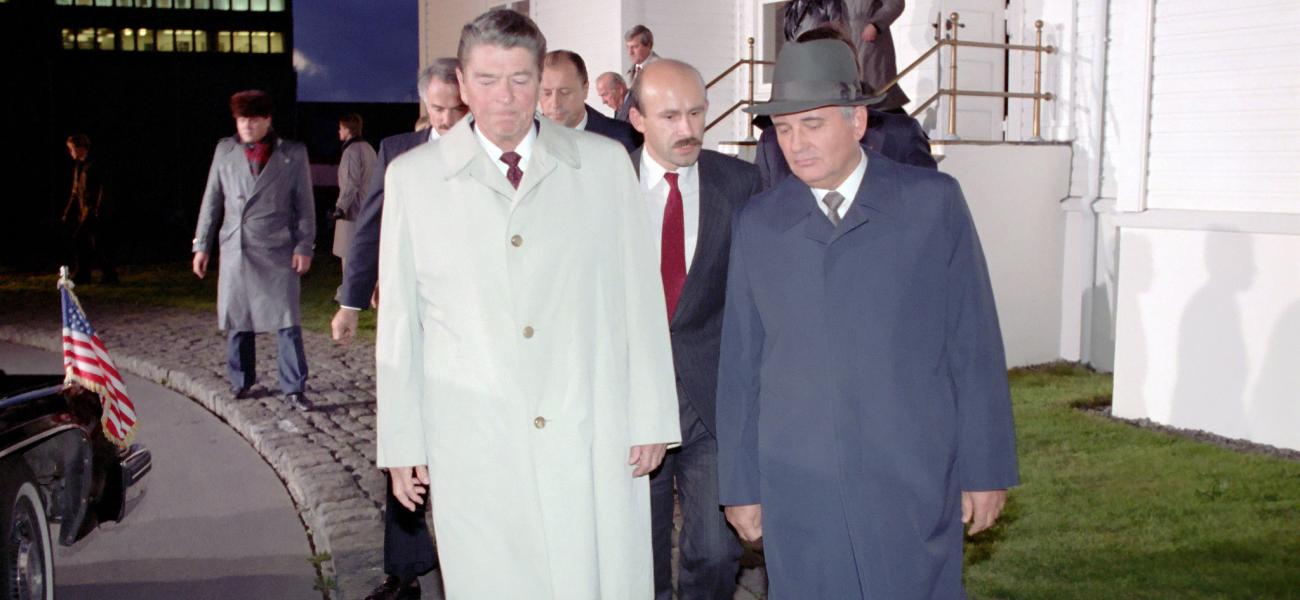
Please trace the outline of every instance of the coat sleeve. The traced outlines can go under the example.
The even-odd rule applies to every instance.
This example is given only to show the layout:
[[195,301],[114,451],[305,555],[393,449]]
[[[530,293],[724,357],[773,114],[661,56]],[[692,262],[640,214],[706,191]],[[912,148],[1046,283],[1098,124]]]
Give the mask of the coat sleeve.
[[355,219],[362,202],[363,194],[368,182],[364,180],[367,169],[366,161],[367,157],[361,142],[349,146],[342,158],[339,169],[339,196],[335,206],[342,212],[344,219],[351,220]]
[[379,245],[384,195],[384,183],[387,166],[392,158],[390,144],[386,141],[381,144],[377,162],[371,173],[364,197],[357,214],[353,237],[345,264],[342,281],[336,295],[336,300],[341,306],[359,309],[367,308],[371,294],[376,284],[377,276]]
[[407,207],[399,187],[393,187],[391,172],[384,184],[390,191],[386,209],[389,213],[388,224],[380,234],[379,260],[380,312],[385,317],[378,320],[376,347],[377,446],[376,461],[379,467],[404,467],[426,465],[427,459],[422,413],[425,386],[423,353],[425,332],[421,322],[414,253],[409,220],[405,215]]
[[209,253],[213,251],[218,230],[223,220],[225,199],[220,175],[219,160],[223,150],[223,144],[218,143],[211,164],[198,216],[198,221],[192,246],[192,252],[204,252]]
[[629,382],[628,419],[630,445],[668,443],[670,447],[680,445],[681,433],[675,373],[668,327],[666,303],[647,214],[637,188],[637,179],[630,160],[613,160],[613,174],[619,188],[621,214],[622,264],[628,346]]
[[747,268],[742,210],[733,220],[719,365],[716,416],[718,456],[719,497],[722,505],[761,504],[758,450],[758,431],[760,379],[759,375],[765,332],[755,304]]
[[312,256],[314,251],[316,231],[314,195],[310,176],[308,156],[305,147],[300,146],[296,156],[293,189],[293,219],[290,226],[294,232],[295,247],[294,255]]
[[908,135],[904,142],[907,146],[906,158],[905,163],[937,170],[937,163],[934,158],[928,137],[919,123],[912,119],[907,131]]
[[869,8],[866,21],[871,24],[875,24],[878,30],[882,33],[889,28],[896,19],[900,16],[904,9],[905,4],[904,0],[883,0],[878,7],[873,9]]
[[958,480],[962,491],[977,491],[1006,489],[1019,484],[1014,430],[1004,351],[996,308],[984,255],[967,205],[957,183],[950,180],[947,195],[947,228],[952,247],[947,270],[948,291],[946,329],[949,373],[956,398],[958,426],[957,446]]

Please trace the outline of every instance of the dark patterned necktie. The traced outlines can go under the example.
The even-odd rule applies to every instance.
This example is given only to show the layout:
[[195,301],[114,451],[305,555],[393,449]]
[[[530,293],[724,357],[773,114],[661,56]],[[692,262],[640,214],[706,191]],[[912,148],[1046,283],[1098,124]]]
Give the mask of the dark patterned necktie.
[[669,190],[664,211],[661,244],[661,275],[663,282],[668,317],[671,322],[686,279],[685,245],[684,240],[684,212],[682,195],[678,186],[678,173],[669,172],[664,175],[665,179],[669,186]]
[[523,173],[518,165],[522,158],[521,155],[513,151],[508,151],[501,155],[500,160],[508,165],[506,176],[508,180],[515,189],[517,189],[522,179]]
[[837,227],[841,222],[841,218],[839,212],[839,208],[845,199],[843,195],[835,191],[831,191],[824,196],[822,200],[823,204],[828,208],[827,215],[833,225]]

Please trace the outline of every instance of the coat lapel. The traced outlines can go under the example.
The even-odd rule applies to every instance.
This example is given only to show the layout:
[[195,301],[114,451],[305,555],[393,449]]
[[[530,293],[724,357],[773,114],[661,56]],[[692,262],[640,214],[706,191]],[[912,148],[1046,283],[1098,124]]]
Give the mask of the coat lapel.
[[466,118],[461,121],[439,140],[448,167],[447,178],[451,178],[462,171],[481,184],[507,199],[513,199],[516,191],[494,163],[477,139],[476,135],[470,125],[470,119]]
[[896,188],[896,179],[883,171],[889,170],[889,165],[885,159],[874,152],[868,152],[867,170],[851,205],[839,227],[835,228],[829,241],[832,243],[871,220],[887,219],[896,214],[899,195]]
[[[257,177],[249,197],[249,202],[253,201],[261,191],[267,188],[285,170],[287,165],[291,160],[283,150],[283,141],[277,137],[275,141],[275,145],[264,169]],[[244,161],[247,169],[248,162],[246,157]],[[245,172],[251,173],[251,169]]]
[[524,173],[519,190],[519,198],[527,198],[529,193],[539,185],[561,162],[577,170],[581,165],[577,148],[572,138],[573,132],[547,119],[539,119],[539,130],[529,161],[529,169]]
[[701,292],[708,282],[702,280],[712,271],[711,264],[722,254],[718,246],[724,242],[722,234],[730,218],[725,209],[724,190],[720,184],[721,174],[714,171],[716,165],[702,152],[697,163],[699,188],[698,227],[695,249],[685,283],[674,314],[674,324],[683,314],[688,314],[698,300]]

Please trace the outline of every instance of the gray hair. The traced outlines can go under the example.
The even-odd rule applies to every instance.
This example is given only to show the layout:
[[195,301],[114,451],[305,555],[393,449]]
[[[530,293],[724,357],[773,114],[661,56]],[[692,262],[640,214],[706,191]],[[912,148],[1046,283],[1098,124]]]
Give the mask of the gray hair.
[[624,79],[619,73],[608,71],[598,76],[597,81],[598,85],[603,80],[608,80],[619,83],[617,84],[625,89],[628,87]]
[[460,62],[457,58],[446,57],[436,59],[430,64],[421,70],[417,79],[417,92],[421,103],[427,102],[428,87],[435,80],[454,86],[458,86],[456,71],[460,66]]
[[461,64],[466,66],[469,53],[475,47],[481,45],[490,45],[508,49],[520,47],[529,51],[534,55],[539,76],[543,69],[543,58],[546,53],[546,39],[534,21],[526,15],[511,9],[494,9],[479,16],[462,28],[457,54]]
[[[661,59],[650,65],[647,65],[647,69],[651,68],[660,69],[670,67],[685,70],[695,75],[699,83],[707,98],[707,87],[700,72],[691,64],[681,61],[673,59]],[[629,93],[631,100],[631,107],[644,114],[641,104],[641,90],[645,79],[643,70],[642,75],[637,77],[634,81]]]
[[631,41],[634,37],[638,38],[641,44],[646,46],[652,48],[654,43],[653,34],[649,28],[641,24],[638,24],[629,29],[624,35],[624,41]]

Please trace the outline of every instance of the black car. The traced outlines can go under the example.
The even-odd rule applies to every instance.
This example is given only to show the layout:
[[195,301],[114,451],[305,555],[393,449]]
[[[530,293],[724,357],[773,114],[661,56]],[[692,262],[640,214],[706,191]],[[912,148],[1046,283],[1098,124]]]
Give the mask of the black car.
[[102,522],[122,520],[143,494],[142,480],[151,468],[151,454],[138,443],[123,451],[104,437],[100,422],[102,407],[98,395],[77,385],[64,385],[62,375],[9,375],[0,370],[0,599],[53,600],[54,590],[52,551],[49,522],[60,523],[58,542],[70,547]]

